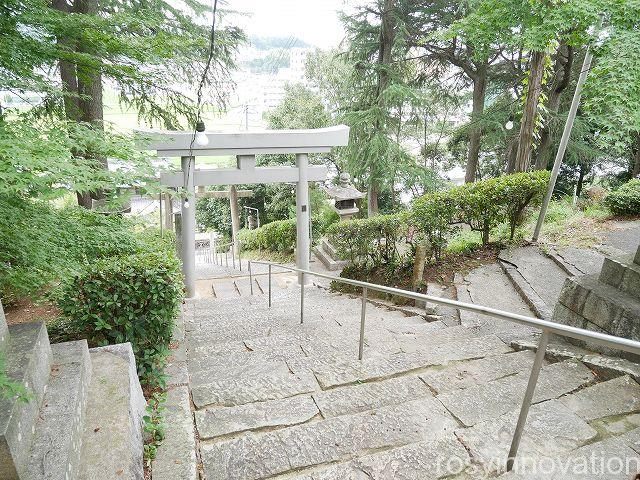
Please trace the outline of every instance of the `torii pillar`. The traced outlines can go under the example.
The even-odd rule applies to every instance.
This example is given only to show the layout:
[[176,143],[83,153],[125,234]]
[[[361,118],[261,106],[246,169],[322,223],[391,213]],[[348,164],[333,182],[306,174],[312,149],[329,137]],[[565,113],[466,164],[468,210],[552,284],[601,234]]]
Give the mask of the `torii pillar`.
[[[206,133],[209,143],[205,146],[192,145],[192,132],[144,132],[147,138],[140,141],[141,149],[157,150],[158,155],[164,157],[181,157],[181,171],[161,173],[161,184],[184,189],[182,201],[182,245],[181,254],[187,297],[195,297],[195,187],[207,185],[230,185],[264,183],[296,183],[297,241],[296,267],[309,270],[310,241],[309,236],[309,181],[326,181],[327,171],[326,166],[309,166],[308,154],[328,152],[335,146],[346,146],[349,138],[349,127],[342,125],[336,127],[308,130],[279,130],[255,132],[221,133]],[[195,170],[195,156],[217,156],[234,155],[237,159],[237,168]],[[255,158],[256,154],[296,154],[296,167],[279,166],[256,167]]]

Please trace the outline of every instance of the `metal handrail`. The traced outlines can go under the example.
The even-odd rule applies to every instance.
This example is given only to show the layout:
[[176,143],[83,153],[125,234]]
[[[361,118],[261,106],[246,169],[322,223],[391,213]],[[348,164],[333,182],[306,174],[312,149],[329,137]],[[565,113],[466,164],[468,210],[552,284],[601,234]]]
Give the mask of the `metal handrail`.
[[[237,246],[237,248],[230,248],[232,261],[232,266],[235,270],[235,257],[236,259],[235,251],[237,250],[237,256],[238,261],[239,265],[239,270],[242,271],[242,262],[240,254],[240,241],[234,241],[224,244],[218,246],[214,239],[213,245],[211,247],[213,251],[214,259],[215,263],[218,264],[218,248],[222,248],[232,246]],[[224,252],[219,254],[220,256],[220,261],[219,265],[223,266],[222,265],[222,256],[224,253],[225,262],[225,266],[228,267],[228,255],[229,251]]]
[[362,360],[363,356],[367,294],[371,290],[456,308],[497,318],[543,330],[537,347],[533,365],[512,441],[506,466],[508,472],[513,468],[521,438],[531,404],[550,337],[552,333],[562,336],[591,342],[612,348],[640,355],[640,342],[629,339],[560,324],[546,320],[474,304],[467,303],[362,281],[339,277],[271,262],[249,260],[248,266],[251,288],[253,284],[252,263],[263,265],[268,265],[268,302],[270,308],[272,303],[271,286],[272,266],[299,273],[301,289],[300,294],[300,324],[304,322],[304,295],[305,275],[318,277],[362,288],[362,300],[358,359]]

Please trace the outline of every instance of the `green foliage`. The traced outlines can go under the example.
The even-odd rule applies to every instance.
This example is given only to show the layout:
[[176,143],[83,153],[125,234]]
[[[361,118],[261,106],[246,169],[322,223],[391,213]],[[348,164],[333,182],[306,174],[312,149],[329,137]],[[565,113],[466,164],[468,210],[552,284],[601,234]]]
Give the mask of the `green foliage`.
[[532,172],[524,172],[500,177],[496,179],[495,186],[495,197],[499,198],[506,215],[510,228],[510,239],[514,238],[516,227],[522,224],[525,219],[524,214],[525,209],[530,205],[539,203],[543,197],[549,182],[550,174],[548,171],[536,171]]
[[165,405],[166,401],[166,393],[155,392],[148,401],[143,418],[143,429],[145,437],[144,448],[144,459],[149,469],[152,461],[156,458],[158,448],[164,439],[166,425],[164,421],[164,414],[166,409]]
[[260,58],[255,58],[245,63],[252,73],[257,73],[276,74],[280,68],[285,68],[290,66],[290,54],[288,50],[282,49],[270,50],[267,55]]
[[370,266],[376,267],[385,265],[393,271],[400,263],[402,258],[398,248],[399,243],[407,237],[407,218],[405,214],[393,214],[391,215],[379,215],[364,219],[354,219],[333,224],[328,228],[327,233],[330,242],[337,250],[340,256],[349,260],[352,265],[358,265],[363,267]]
[[20,297],[34,295],[55,280],[77,273],[85,263],[105,257],[132,253],[136,250],[137,242],[130,221],[117,215],[103,215],[77,207],[55,208],[48,202],[24,200],[14,196],[0,195],[0,293],[5,303],[11,303]]
[[169,247],[160,251],[142,247],[139,252],[130,255],[105,258],[91,262],[78,274],[62,284],[56,296],[62,313],[70,319],[75,330],[86,337],[91,344],[104,345],[115,343],[131,342],[136,357],[139,375],[145,384],[153,387],[164,386],[163,369],[172,333],[174,319],[178,312],[182,294],[182,279],[179,262]]
[[457,212],[457,199],[448,191],[444,191],[425,195],[416,200],[413,205],[410,213],[411,223],[425,239],[428,245],[428,253],[436,259],[434,260],[440,260],[443,249],[446,247],[448,239],[453,231],[453,225]]
[[605,199],[605,203],[614,215],[640,215],[640,179],[633,179],[628,182],[609,194]]
[[481,247],[482,243],[481,235],[477,232],[469,230],[459,230],[458,232],[454,233],[448,241],[445,249],[447,253],[462,254],[471,252]]
[[33,394],[23,385],[10,379],[6,372],[6,361],[4,357],[4,353],[0,351],[0,400],[7,397],[8,399],[15,398],[20,402],[26,403],[33,399]]
[[296,219],[289,219],[269,223],[264,225],[259,228],[252,230],[243,229],[238,233],[238,237],[242,250],[269,250],[274,252],[287,253],[293,252],[296,244]]

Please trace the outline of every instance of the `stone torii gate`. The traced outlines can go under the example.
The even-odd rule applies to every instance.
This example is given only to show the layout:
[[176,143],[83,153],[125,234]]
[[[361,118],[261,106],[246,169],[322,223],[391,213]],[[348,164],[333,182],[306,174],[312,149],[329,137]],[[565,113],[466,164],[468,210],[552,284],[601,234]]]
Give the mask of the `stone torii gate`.
[[[326,181],[327,171],[326,166],[309,166],[307,154],[329,152],[334,146],[347,146],[350,129],[346,126],[341,126],[310,130],[281,130],[229,133],[206,133],[209,143],[205,147],[192,142],[193,132],[156,132],[149,134],[151,140],[144,143],[144,149],[157,151],[159,157],[181,157],[181,171],[161,173],[161,183],[167,186],[185,189],[186,195],[181,202],[182,223],[181,252],[187,297],[195,296],[195,187],[210,185],[230,185],[264,183],[296,183],[297,252],[296,264],[299,268],[308,269],[310,249],[309,232],[309,181]],[[195,170],[195,156],[218,156],[233,155],[237,158],[237,168]],[[278,166],[256,167],[256,154],[296,154],[296,166]]]

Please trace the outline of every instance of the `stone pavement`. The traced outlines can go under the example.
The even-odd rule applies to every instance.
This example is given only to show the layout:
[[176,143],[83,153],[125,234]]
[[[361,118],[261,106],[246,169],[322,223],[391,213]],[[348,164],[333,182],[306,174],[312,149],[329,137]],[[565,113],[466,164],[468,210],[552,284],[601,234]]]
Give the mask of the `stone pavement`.
[[[512,344],[536,341],[533,330],[461,311],[458,316],[418,315],[368,304],[363,361],[357,359],[361,301],[357,298],[335,294],[312,285],[305,288],[305,318],[301,325],[299,314],[299,287],[291,275],[274,276],[273,308],[267,306],[265,275],[255,276],[254,295],[247,295],[247,277],[218,278],[213,285],[218,296],[187,301],[176,336],[169,368],[171,386],[167,408],[167,437],[153,466],[153,480],[197,479],[216,480],[237,479],[374,480],[476,479],[501,476],[533,359],[531,351],[514,351]],[[598,355],[591,355],[591,362],[551,357],[545,361],[520,448],[519,465],[534,465],[542,459],[565,462],[597,451],[606,460],[614,456],[635,459],[640,451],[640,387],[631,375],[622,375],[620,369],[596,369]],[[457,298],[531,315],[532,311],[499,265],[489,265],[458,278]],[[630,478],[638,472],[636,468],[625,477],[615,474],[537,476],[531,471],[507,474],[503,478]]]

